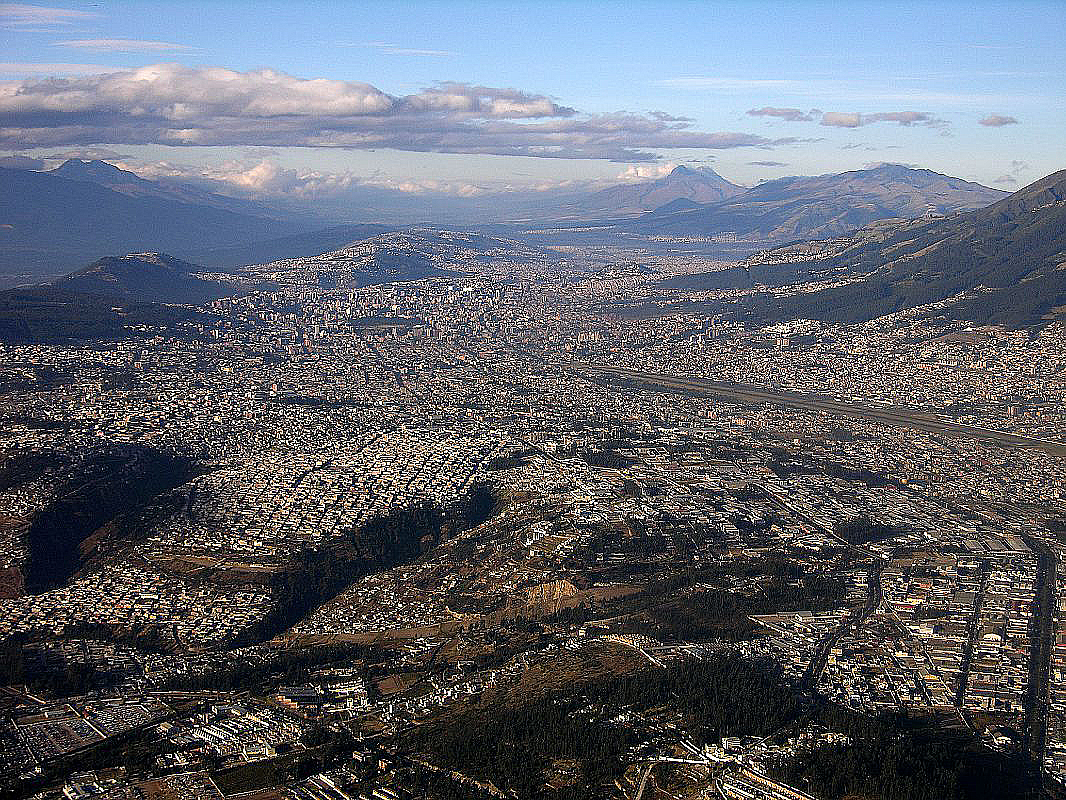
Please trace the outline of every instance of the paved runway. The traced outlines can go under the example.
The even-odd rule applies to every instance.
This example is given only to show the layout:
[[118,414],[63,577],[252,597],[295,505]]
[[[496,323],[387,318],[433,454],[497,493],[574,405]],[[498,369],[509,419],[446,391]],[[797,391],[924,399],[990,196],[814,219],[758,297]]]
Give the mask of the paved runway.
[[744,403],[760,403],[767,402],[791,408],[822,411],[935,433],[962,436],[1022,448],[1039,449],[1056,456],[1066,456],[1066,443],[1037,438],[943,420],[932,414],[915,409],[876,406],[858,401],[840,401],[826,395],[778,390],[750,384],[711,381],[703,378],[646,372],[608,365],[578,364],[576,368],[589,376],[596,375],[618,379],[655,388],[713,394]]

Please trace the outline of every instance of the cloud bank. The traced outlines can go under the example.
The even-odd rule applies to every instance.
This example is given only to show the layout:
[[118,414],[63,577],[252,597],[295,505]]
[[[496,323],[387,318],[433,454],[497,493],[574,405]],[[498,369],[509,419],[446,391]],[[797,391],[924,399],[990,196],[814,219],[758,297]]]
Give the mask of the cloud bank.
[[97,144],[229,145],[386,148],[415,151],[603,159],[635,162],[659,160],[655,150],[677,148],[717,149],[766,146],[797,142],[794,138],[773,140],[744,132],[697,132],[689,121],[661,113],[581,113],[544,95],[516,89],[444,82],[407,96],[393,96],[367,83],[321,79],[303,79],[270,68],[241,72],[219,67],[194,67],[165,63],[95,75],[61,78],[30,78],[0,83],[0,147],[10,149]]

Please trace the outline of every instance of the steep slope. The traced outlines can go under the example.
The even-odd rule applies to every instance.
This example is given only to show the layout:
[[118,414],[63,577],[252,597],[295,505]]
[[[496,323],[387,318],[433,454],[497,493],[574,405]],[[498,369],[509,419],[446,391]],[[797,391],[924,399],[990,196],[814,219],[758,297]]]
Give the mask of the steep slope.
[[1003,192],[926,170],[912,169],[897,165],[886,165],[875,168],[824,176],[784,178],[763,183],[743,193],[719,202],[669,213],[659,213],[617,223],[618,230],[649,235],[698,236],[733,233],[740,237],[770,241],[785,241],[843,235],[876,221],[891,218],[909,219],[983,207],[1003,197]]
[[[0,269],[45,275],[60,274],[78,266],[98,254],[156,249],[183,254],[193,250],[223,247],[263,240],[306,230],[307,225],[243,213],[165,196],[127,193],[87,180],[74,180],[48,172],[0,169]],[[124,186],[136,188],[140,185],[128,179],[119,174]]]
[[195,275],[201,268],[162,253],[147,252],[105,257],[82,269],[54,282],[55,287],[67,291],[121,298],[125,300],[172,304],[198,304],[233,293],[232,289],[213,281],[203,280]]
[[790,266],[798,270],[848,272],[866,275],[861,280],[839,287],[778,299],[762,297],[747,304],[746,311],[760,318],[792,318],[801,316],[840,321],[864,320],[905,309],[954,298],[946,309],[950,314],[977,321],[1027,326],[1052,318],[1066,318],[1066,169],[1048,176],[984,209],[863,232],[828,258]]

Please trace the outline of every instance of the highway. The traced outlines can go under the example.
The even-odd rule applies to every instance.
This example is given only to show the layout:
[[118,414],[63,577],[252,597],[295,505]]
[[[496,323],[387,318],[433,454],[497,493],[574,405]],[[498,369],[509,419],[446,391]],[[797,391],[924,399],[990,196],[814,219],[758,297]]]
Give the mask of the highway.
[[940,434],[959,436],[1021,448],[1038,449],[1056,456],[1066,456],[1066,442],[1038,438],[949,421],[917,409],[875,405],[865,401],[841,400],[822,394],[781,390],[750,384],[714,381],[698,377],[647,372],[608,365],[577,363],[574,368],[586,377],[602,377],[658,389],[713,394],[741,403],[771,403],[790,408],[824,412]]

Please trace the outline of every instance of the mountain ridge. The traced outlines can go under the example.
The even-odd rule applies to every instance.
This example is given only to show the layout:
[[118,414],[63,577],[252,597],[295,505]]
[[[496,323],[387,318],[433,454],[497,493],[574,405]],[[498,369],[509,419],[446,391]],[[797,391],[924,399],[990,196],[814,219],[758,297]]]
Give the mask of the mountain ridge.
[[665,214],[647,215],[617,225],[620,229],[644,234],[689,236],[734,233],[738,236],[780,241],[820,238],[848,233],[878,220],[895,217],[914,218],[933,213],[941,214],[983,207],[1005,196],[1004,192],[927,170],[909,168],[902,165],[882,165],[872,168],[815,176],[791,176],[764,182],[740,194],[715,203]]
[[201,267],[158,251],[149,251],[118,256],[106,256],[81,269],[48,284],[59,289],[86,294],[120,298],[126,301],[133,301],[168,304],[187,304],[196,305],[234,293],[233,289],[215,281],[205,280],[194,274],[203,271]]
[[98,253],[165,251],[184,255],[192,250],[239,245],[251,240],[263,240],[306,230],[306,224],[249,214],[163,196],[135,196],[117,191],[93,181],[70,179],[44,172],[0,168],[0,267],[45,277],[77,268]]
[[[943,217],[866,229],[839,244],[830,256],[804,262],[801,258],[787,267],[800,272],[851,274],[859,278],[848,284],[784,298],[758,297],[744,304],[744,312],[759,319],[783,319],[803,316],[837,322],[856,322],[934,303],[945,304],[945,313],[977,322],[1022,327],[1037,325],[1050,319],[1066,319],[1066,169],[1045,177],[984,208]],[[762,260],[787,261],[789,247],[766,253]]]

